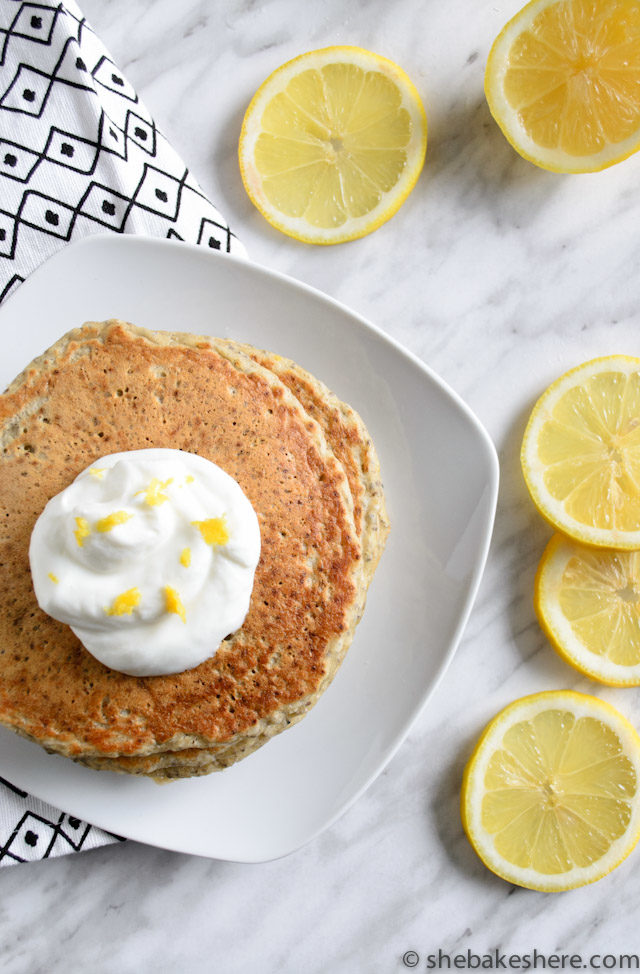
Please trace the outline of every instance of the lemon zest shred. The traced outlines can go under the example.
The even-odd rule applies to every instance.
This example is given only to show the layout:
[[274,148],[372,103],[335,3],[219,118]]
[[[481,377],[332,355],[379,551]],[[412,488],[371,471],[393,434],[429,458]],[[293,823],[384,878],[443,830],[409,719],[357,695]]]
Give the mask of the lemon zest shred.
[[161,481],[157,478],[153,478],[148,486],[135,493],[134,497],[143,494],[146,505],[155,506],[162,504],[169,499],[167,494],[163,493],[173,481],[173,478],[170,478],[165,481]]
[[141,595],[140,591],[137,587],[133,587],[117,596],[113,601],[111,607],[104,610],[108,616],[112,616],[131,615],[135,607],[138,606],[141,600]]
[[224,514],[222,517],[215,517],[203,520],[190,522],[198,528],[205,543],[212,546],[220,546],[224,545],[228,542],[230,537],[226,522],[226,518]]
[[55,584],[59,584],[59,580],[58,577],[54,574],[50,572],[48,574],[49,579]]
[[176,614],[181,618],[182,622],[186,624],[186,610],[178,592],[170,586],[164,586],[166,612]]
[[191,550],[189,547],[185,547],[182,551],[180,557],[180,563],[185,567],[189,567],[191,563]]
[[99,468],[91,467],[89,470],[90,475],[99,480],[103,478],[106,468]]
[[84,539],[92,533],[88,522],[85,518],[76,516],[75,520],[77,527],[74,533],[78,546],[82,547],[84,543]]
[[114,527],[125,523],[133,517],[134,515],[122,510],[119,510],[97,521],[95,526],[97,531],[103,533],[111,531]]

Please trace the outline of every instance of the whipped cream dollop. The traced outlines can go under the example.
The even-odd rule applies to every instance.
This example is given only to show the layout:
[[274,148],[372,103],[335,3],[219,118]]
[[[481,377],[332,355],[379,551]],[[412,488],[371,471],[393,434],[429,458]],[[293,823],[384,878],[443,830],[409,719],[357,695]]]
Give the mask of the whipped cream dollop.
[[168,674],[190,669],[213,655],[223,639],[241,626],[248,611],[260,549],[260,532],[256,512],[236,481],[217,465],[198,455],[171,449],[149,449],[106,455],[87,468],[68,487],[49,501],[33,528],[29,553],[34,589],[40,607],[53,618],[68,624],[90,653],[108,667],[136,676]]

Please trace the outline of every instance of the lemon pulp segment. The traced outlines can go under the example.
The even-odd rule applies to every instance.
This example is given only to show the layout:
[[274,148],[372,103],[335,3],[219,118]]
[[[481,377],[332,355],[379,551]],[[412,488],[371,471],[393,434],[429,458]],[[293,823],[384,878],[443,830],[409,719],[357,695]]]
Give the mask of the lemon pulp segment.
[[555,691],[522,698],[497,716],[484,733],[467,767],[463,789],[463,823],[472,844],[488,867],[507,880],[535,889],[562,890],[597,880],[617,865],[636,844],[640,830],[638,791],[640,768],[640,739],[631,725],[613,708],[596,698],[567,691]]
[[535,607],[542,626],[561,656],[585,675],[613,685],[640,685],[640,552],[589,548],[556,534],[549,544],[542,558],[536,581]]
[[494,44],[487,65],[485,88],[492,113],[515,148],[538,165],[560,171],[593,171],[613,164],[637,149],[640,142],[640,8],[634,0],[535,0],[519,12],[506,26]]
[[544,516],[561,531],[585,543],[620,548],[640,548],[640,360],[622,356],[613,356],[586,363],[563,376],[546,391],[536,405],[524,435],[522,457],[524,476],[534,501]]
[[395,212],[411,190],[422,166],[426,144],[426,118],[417,92],[405,73],[390,61],[358,48],[338,47],[310,52],[276,70],[258,91],[245,115],[240,143],[240,163],[245,186],[254,203],[268,220],[289,234],[311,242],[332,243],[369,233]]
[[482,823],[494,838],[496,850],[509,861],[521,867],[531,867],[544,874],[555,874],[591,864],[605,852],[612,841],[623,834],[631,818],[630,801],[637,791],[634,768],[624,755],[618,738],[606,726],[590,717],[576,718],[567,711],[548,710],[527,721],[512,726],[504,736],[501,748],[493,755],[485,779],[486,794],[483,801]]

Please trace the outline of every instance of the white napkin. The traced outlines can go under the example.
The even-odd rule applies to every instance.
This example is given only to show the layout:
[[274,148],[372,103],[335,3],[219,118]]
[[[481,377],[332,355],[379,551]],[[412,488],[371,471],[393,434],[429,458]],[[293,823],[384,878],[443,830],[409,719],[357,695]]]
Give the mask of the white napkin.
[[[95,232],[138,233],[182,240],[224,252],[245,253],[218,210],[209,202],[188,169],[158,129],[133,88],[90,27],[73,0],[53,3],[0,0],[0,302],[9,296],[38,264],[70,241]],[[111,835],[30,796],[0,777],[0,866],[50,857],[118,841]]]

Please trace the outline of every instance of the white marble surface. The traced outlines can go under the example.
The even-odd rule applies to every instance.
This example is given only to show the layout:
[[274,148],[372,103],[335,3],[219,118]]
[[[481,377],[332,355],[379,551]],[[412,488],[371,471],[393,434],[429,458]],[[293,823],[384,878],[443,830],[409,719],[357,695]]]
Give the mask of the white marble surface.
[[[640,851],[601,884],[566,894],[544,895],[513,888],[485,871],[463,837],[458,811],[459,778],[472,741],[497,709],[521,694],[547,688],[574,687],[609,699],[640,726],[640,697],[635,690],[606,690],[579,678],[555,656],[536,624],[532,606],[533,573],[549,532],[533,511],[520,476],[518,454],[525,418],[537,394],[560,372],[592,356],[618,352],[639,354],[636,308],[640,302],[636,248],[640,247],[640,155],[598,176],[561,177],[538,170],[513,153],[490,118],[482,93],[483,68],[492,39],[520,0],[330,0],[304,4],[289,0],[85,0],[84,12],[255,259],[324,290],[368,317],[424,359],[464,397],[490,431],[500,453],[502,481],[494,540],[480,594],[456,657],[432,701],[385,772],[333,828],[285,860],[252,866],[207,861],[131,843],[2,871],[0,967],[7,972],[282,972],[400,972],[403,952],[414,949],[425,971],[427,954],[442,950],[626,953],[640,949],[636,911],[640,905]],[[313,249],[272,231],[246,199],[236,165],[236,146],[243,110],[256,87],[274,67],[304,50],[334,43],[356,44],[386,54],[408,70],[423,97],[431,126],[425,171],[411,197],[393,220],[368,238],[341,247]]]

